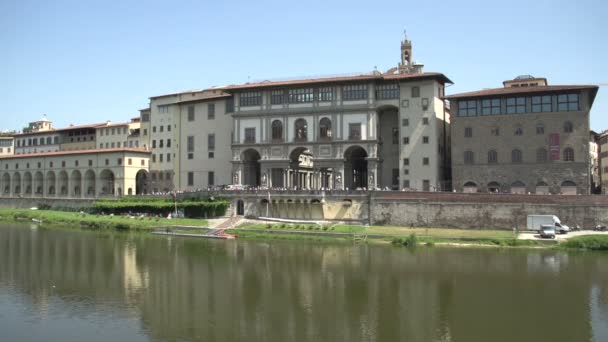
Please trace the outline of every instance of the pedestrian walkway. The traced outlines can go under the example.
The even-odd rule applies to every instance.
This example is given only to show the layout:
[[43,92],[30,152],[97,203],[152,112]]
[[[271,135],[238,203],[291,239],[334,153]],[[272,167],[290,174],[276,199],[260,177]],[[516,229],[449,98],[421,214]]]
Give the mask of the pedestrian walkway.
[[242,217],[240,216],[235,216],[228,218],[228,219],[213,228],[220,229],[227,229],[232,228],[237,226],[238,224],[242,219]]

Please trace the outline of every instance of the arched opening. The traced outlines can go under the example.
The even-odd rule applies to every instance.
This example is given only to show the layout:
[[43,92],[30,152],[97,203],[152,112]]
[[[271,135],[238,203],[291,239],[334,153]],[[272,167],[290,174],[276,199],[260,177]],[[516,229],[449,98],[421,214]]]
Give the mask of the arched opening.
[[142,169],[137,172],[136,177],[136,185],[135,192],[137,195],[150,193],[149,192],[149,175],[147,171]]
[[105,195],[115,195],[115,177],[113,172],[107,169],[104,169],[100,174],[99,178],[101,187],[101,191],[100,195],[104,196]]
[[290,163],[288,172],[290,179],[290,186],[299,189],[308,189],[312,188],[313,176],[313,156],[309,149],[304,147],[297,147],[290,154]]
[[242,156],[243,166],[243,185],[259,186],[261,185],[260,181],[261,179],[260,164],[259,160],[261,159],[259,152],[254,149],[249,149],[244,152]]
[[345,161],[344,165],[345,173],[345,187],[350,189],[365,188],[367,187],[367,152],[361,146],[352,146],[345,151]]
[[128,195],[132,195],[133,193],[133,192],[132,188],[128,188],[128,192],[127,193]]
[[[383,106],[377,110],[378,119],[376,135],[382,143],[377,145],[377,158],[383,162],[378,164],[377,177],[375,184],[366,184],[365,187],[377,185],[383,188],[387,187],[398,191],[400,182],[399,164],[400,160],[399,153],[400,142],[399,117],[399,112],[397,107],[393,106]],[[366,131],[362,124],[360,129],[361,135]],[[370,175],[366,175],[366,179]],[[354,135],[358,134],[355,131]],[[355,128],[357,131],[359,128]]]
[[16,172],[15,172],[13,176],[13,181],[12,179],[13,187],[13,194],[16,195],[20,195],[21,193],[21,177],[20,173]]
[[319,123],[320,133],[320,140],[325,141],[330,141],[332,138],[332,129],[331,120],[328,118],[322,118]]
[[66,171],[60,171],[58,175],[58,184],[57,188],[58,188],[60,196],[67,196],[68,194],[68,175]]
[[47,195],[52,196],[56,195],[56,177],[54,172],[50,170],[47,174],[46,179]]
[[10,194],[11,186],[11,181],[10,176],[8,173],[4,173],[2,177],[2,185],[3,187],[2,192],[7,195]]
[[82,188],[81,190],[82,184],[82,176],[80,171],[79,170],[75,170],[71,172],[70,179],[72,185],[71,194],[72,196],[79,197],[82,195]]
[[466,182],[463,187],[463,192],[466,193],[476,193],[478,189],[477,184],[473,182],[469,181],[470,182]]
[[279,120],[274,120],[271,125],[272,135],[272,141],[276,143],[277,142],[282,142],[283,140],[283,123]]
[[541,181],[536,184],[535,194],[541,194],[545,195],[550,193],[549,190],[549,186],[546,182],[542,181]]
[[307,137],[308,136],[307,131],[307,122],[305,119],[301,118],[295,121],[294,128],[294,134],[295,138],[294,140],[298,142],[304,142],[308,140]]
[[525,194],[526,192],[526,188],[524,183],[520,181],[516,181],[511,184],[511,193],[516,194]]
[[487,191],[490,193],[499,193],[500,191],[500,184],[497,182],[493,181],[487,184]]
[[37,171],[34,176],[34,190],[36,195],[41,196],[43,195],[44,189],[44,177],[42,173],[43,172]]
[[26,195],[32,195],[32,191],[33,183],[32,175],[29,171],[24,173],[23,181],[24,193]]
[[571,181],[563,181],[561,185],[561,194],[566,195],[576,195],[577,193],[577,188],[576,183],[575,183]]
[[88,197],[95,197],[96,195],[96,179],[95,174],[93,170],[88,170],[85,172],[84,179],[84,185],[85,195]]
[[242,200],[237,200],[236,207],[236,214],[240,216],[243,216],[244,214],[244,201]]

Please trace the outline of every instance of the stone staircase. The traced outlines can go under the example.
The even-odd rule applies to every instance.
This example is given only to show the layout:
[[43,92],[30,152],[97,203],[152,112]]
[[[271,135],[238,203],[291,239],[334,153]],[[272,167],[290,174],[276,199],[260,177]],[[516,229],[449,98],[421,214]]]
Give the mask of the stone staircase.
[[229,218],[215,227],[215,230],[219,230],[228,229],[237,226],[238,224],[242,219],[242,217],[240,216],[234,216]]

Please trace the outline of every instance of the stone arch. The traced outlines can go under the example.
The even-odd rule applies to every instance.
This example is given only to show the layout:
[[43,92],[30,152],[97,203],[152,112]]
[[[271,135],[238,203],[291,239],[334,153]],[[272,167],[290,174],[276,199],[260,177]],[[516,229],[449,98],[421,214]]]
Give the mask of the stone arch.
[[145,194],[149,193],[149,174],[147,170],[141,169],[136,174],[136,181],[135,194],[139,195],[141,194]]
[[114,174],[111,170],[107,169],[103,169],[99,175],[99,179],[101,188],[101,191],[100,195],[115,195],[115,176]]
[[133,189],[132,188],[128,188],[127,193],[127,195],[133,195]]
[[69,191],[68,186],[68,176],[67,171],[63,170],[59,172],[58,177],[58,183],[57,187],[59,195],[62,196],[68,196]]
[[525,194],[526,192],[526,187],[524,183],[520,181],[516,181],[511,184],[511,193],[518,194]]
[[575,182],[568,180],[561,182],[561,194],[566,195],[576,195],[577,193],[577,186]]
[[19,195],[22,193],[21,182],[21,175],[19,172],[15,172],[13,175],[12,181],[13,187],[13,194],[15,195]]
[[70,195],[72,195],[76,197],[80,197],[82,194],[82,175],[80,171],[78,170],[74,170],[71,172],[70,179],[71,187],[70,191]]
[[8,173],[4,173],[2,176],[2,193],[5,194],[10,194],[11,190],[11,178],[9,174]]
[[542,181],[540,181],[536,184],[535,189],[535,193],[538,194],[549,194],[549,186],[546,182]]
[[366,188],[368,184],[367,173],[367,161],[368,153],[364,148],[358,145],[350,146],[345,152],[344,155],[345,160],[344,165],[345,178],[344,183],[347,188],[351,189],[362,188]]
[[34,184],[33,188],[36,195],[42,196],[44,192],[44,177],[42,172],[38,171],[37,171],[34,176]]
[[289,184],[293,187],[300,189],[307,189],[311,188],[311,176],[313,171],[314,161],[312,152],[306,147],[296,147],[290,152],[289,156],[290,178]]
[[23,180],[23,191],[25,195],[32,195],[33,191],[33,178],[31,172],[27,171],[24,173]]
[[96,176],[94,171],[89,169],[85,172],[84,177],[84,187],[85,195],[88,197],[95,197],[97,192],[96,189]]
[[476,183],[471,181],[467,181],[469,182],[465,182],[463,186],[463,192],[466,193],[474,193],[478,191],[478,187]]
[[487,191],[490,193],[499,193],[501,188],[499,183],[495,181],[494,181],[487,183]]
[[241,159],[243,163],[243,172],[242,183],[243,185],[260,186],[261,176],[260,161],[261,157],[260,153],[255,149],[251,148],[246,150],[242,154]]
[[54,171],[48,171],[46,175],[46,187],[47,195],[51,196],[55,196],[56,192],[56,176]]

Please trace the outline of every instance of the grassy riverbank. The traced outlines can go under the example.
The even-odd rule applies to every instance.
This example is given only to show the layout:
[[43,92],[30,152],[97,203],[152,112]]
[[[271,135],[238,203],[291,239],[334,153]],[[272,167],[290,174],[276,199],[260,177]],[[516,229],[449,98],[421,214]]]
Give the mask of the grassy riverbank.
[[584,236],[580,236],[572,238],[560,245],[560,247],[568,249],[590,250],[597,251],[608,251],[608,235],[588,235]]
[[180,225],[189,226],[199,226],[203,227],[207,225],[207,221],[200,219],[169,219],[157,217],[139,217],[102,215],[72,212],[45,210],[13,209],[0,209],[0,221],[5,222],[32,222],[32,219],[40,220],[44,224],[71,226],[87,228],[102,228],[125,229],[150,230],[155,227]]

